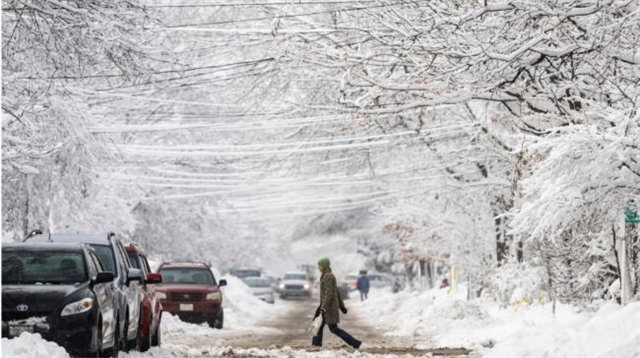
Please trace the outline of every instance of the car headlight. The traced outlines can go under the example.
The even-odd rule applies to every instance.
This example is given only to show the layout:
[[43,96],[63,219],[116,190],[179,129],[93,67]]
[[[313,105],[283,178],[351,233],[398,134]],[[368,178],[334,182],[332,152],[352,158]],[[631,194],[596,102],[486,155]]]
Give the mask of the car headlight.
[[206,300],[219,300],[221,299],[221,295],[220,292],[211,292],[206,295]]
[[77,314],[89,311],[94,305],[94,300],[91,298],[86,298],[81,300],[71,303],[65,306],[61,313],[61,316],[65,316]]
[[283,283],[282,282],[279,286],[280,289],[285,289],[285,284]]
[[310,287],[310,285],[306,283],[303,285],[304,289],[308,290]]
[[163,292],[157,292],[157,298],[162,300],[167,299],[167,294]]

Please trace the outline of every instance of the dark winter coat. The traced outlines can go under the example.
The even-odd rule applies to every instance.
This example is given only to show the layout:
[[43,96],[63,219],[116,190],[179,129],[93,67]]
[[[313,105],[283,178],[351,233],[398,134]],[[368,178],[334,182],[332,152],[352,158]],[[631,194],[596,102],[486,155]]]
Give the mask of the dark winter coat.
[[367,276],[361,275],[357,280],[357,289],[362,292],[368,292],[370,287],[370,282]]
[[320,284],[320,309],[325,310],[324,320],[326,324],[336,324],[340,322],[339,315],[339,309],[345,306],[339,294],[337,287],[336,278],[332,272],[327,272],[322,274]]

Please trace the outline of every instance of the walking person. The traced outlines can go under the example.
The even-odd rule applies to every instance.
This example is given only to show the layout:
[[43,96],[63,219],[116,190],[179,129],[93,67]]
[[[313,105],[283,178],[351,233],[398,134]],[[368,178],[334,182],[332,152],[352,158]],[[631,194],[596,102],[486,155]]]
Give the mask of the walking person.
[[363,270],[361,272],[360,270],[360,275],[357,280],[357,288],[360,293],[361,301],[363,301],[367,299],[370,286],[370,282],[368,277],[367,275],[367,271]]
[[317,335],[312,338],[312,346],[322,346],[323,336],[323,331],[325,324],[328,325],[330,331],[341,339],[350,346],[356,349],[360,347],[362,342],[357,340],[345,331],[338,327],[338,323],[340,322],[339,311],[342,311],[343,314],[347,314],[347,310],[337,288],[336,278],[332,272],[330,265],[330,260],[327,258],[323,258],[318,261],[318,268],[321,273],[320,284],[320,305],[316,311],[314,319],[321,315],[322,317],[322,323],[318,331]]

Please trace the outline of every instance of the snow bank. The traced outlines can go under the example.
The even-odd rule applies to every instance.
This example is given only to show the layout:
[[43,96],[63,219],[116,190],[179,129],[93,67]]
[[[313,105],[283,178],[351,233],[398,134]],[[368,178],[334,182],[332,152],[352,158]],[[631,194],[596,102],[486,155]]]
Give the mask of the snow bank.
[[40,334],[24,333],[13,339],[2,338],[2,357],[23,358],[70,358],[70,357],[66,350],[55,343],[44,340]]
[[554,357],[591,357],[640,358],[640,301],[623,307],[613,303],[607,303],[594,313],[585,312],[567,305],[558,305],[554,316],[550,304],[533,304],[525,306],[512,306],[503,310],[494,301],[465,301],[464,284],[455,293],[447,289],[422,292],[401,292],[397,294],[375,290],[370,293],[370,299],[353,307],[355,312],[366,319],[374,326],[389,328],[387,335],[413,337],[420,341],[419,348],[438,346],[464,346],[487,358],[516,357],[525,358]]
[[234,276],[228,275],[221,277],[227,280],[227,286],[222,287],[222,291],[224,296],[223,300],[223,304],[225,315],[225,326],[234,329],[245,328],[253,325],[254,322],[270,315],[276,314],[274,306],[263,301],[254,296],[250,288],[241,280]]

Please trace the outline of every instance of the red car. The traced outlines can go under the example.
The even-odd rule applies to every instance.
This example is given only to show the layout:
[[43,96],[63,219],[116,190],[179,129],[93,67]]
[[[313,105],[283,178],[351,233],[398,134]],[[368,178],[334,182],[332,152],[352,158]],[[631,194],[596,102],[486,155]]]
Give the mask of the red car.
[[159,271],[163,277],[163,284],[157,287],[165,311],[177,315],[180,319],[188,322],[199,323],[206,322],[213,328],[222,329],[224,321],[224,317],[220,287],[224,286],[228,283],[223,279],[217,282],[209,266],[203,263],[165,263],[160,266]]
[[140,318],[139,336],[138,338],[140,351],[146,351],[152,346],[161,346],[161,330],[160,325],[163,309],[158,292],[155,286],[163,281],[162,275],[151,270],[146,256],[140,248],[132,244],[130,244],[125,247],[130,261],[133,267],[141,270],[143,275],[143,284],[138,286],[142,293],[143,301],[140,306],[142,311]]

